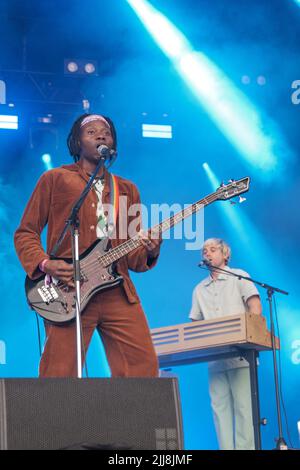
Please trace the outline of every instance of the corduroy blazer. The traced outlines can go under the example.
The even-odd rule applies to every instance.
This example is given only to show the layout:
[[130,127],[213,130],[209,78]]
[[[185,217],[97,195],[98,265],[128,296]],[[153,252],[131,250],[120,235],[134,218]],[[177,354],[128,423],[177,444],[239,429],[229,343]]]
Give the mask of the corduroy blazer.
[[[23,268],[31,279],[35,279],[42,275],[38,267],[43,260],[49,256],[57,241],[74,204],[77,200],[89,179],[89,175],[83,170],[81,161],[73,164],[67,165],[45,172],[40,178],[25,209],[22,219],[14,237],[16,250]],[[147,271],[155,266],[157,259],[150,258],[145,248],[141,246],[134,251],[120,259],[116,264],[117,272],[124,277],[124,287],[129,303],[139,303],[139,298],[129,275],[128,270],[139,272]],[[98,199],[95,191],[91,190],[85,200],[79,212],[80,230],[80,244],[79,248],[80,254],[84,252],[97,240],[96,231],[97,219],[96,210]],[[134,204],[140,205],[140,196],[137,188],[131,181],[116,176],[120,197],[127,196],[127,209]],[[65,237],[56,256],[66,258],[72,258],[71,239],[69,231]],[[104,185],[102,197],[103,204],[110,204],[110,174],[105,170]],[[112,238],[111,243],[112,249],[128,239],[128,228],[127,233],[120,238],[118,230],[115,238]],[[47,225],[47,247],[45,252],[41,242],[41,233]],[[141,224],[141,213],[134,222],[132,215],[128,217],[128,227],[132,221],[139,230]],[[117,226],[120,213],[117,219]]]

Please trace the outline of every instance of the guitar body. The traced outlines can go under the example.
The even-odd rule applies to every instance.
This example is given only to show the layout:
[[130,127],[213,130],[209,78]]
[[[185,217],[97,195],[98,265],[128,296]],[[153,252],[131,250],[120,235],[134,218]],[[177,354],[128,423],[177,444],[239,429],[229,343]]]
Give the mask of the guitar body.
[[[28,303],[33,310],[46,320],[58,324],[65,323],[74,320],[76,316],[75,303],[75,288],[69,288],[62,283],[54,280],[48,285],[46,285],[46,275],[42,275],[39,279],[32,280],[27,276],[25,282],[25,289]],[[105,267],[101,261],[102,255],[107,252],[107,239],[97,241],[85,252],[80,256],[81,282],[81,312],[83,312],[88,303],[95,294],[102,291],[119,285],[124,279],[116,273],[113,263]],[[70,263],[73,263],[71,259],[58,258]]]

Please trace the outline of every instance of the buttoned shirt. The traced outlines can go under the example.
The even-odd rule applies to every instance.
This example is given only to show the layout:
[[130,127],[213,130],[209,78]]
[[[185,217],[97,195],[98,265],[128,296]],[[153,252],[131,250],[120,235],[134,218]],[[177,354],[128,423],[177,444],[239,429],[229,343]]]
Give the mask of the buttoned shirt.
[[[189,317],[193,320],[208,320],[225,316],[242,314],[246,314],[247,308],[247,300],[253,296],[259,296],[258,290],[253,283],[237,277],[222,273],[214,280],[210,275],[197,285],[193,291],[192,306]],[[241,358],[234,358],[218,361],[214,361],[209,364],[211,369],[216,370],[224,370],[239,367],[249,366],[247,361]],[[226,267],[226,271],[249,277],[248,273],[240,269],[234,269]]]
[[103,195],[104,183],[100,178],[95,181],[94,185],[94,189],[96,192],[98,200],[96,213],[97,217],[97,221],[96,232],[97,238],[103,239],[104,238],[108,236],[108,223],[107,218],[104,211],[102,197]]

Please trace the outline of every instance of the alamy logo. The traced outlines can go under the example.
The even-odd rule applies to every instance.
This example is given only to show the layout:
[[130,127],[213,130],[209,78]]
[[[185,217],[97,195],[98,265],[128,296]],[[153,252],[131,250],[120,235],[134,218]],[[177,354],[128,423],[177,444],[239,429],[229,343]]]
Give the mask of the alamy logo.
[[300,339],[297,339],[293,341],[291,347],[293,351],[291,358],[293,364],[298,365],[300,364]]
[[4,81],[2,80],[0,80],[0,104],[6,104],[6,85]]
[[300,104],[300,80],[295,80],[292,84],[292,88],[296,90],[291,94],[291,100],[293,104],[298,105]]
[[6,347],[5,342],[0,340],[0,365],[5,365],[6,363]]
[[[125,241],[129,238],[133,239],[138,236],[142,219],[144,227],[152,227],[149,231],[149,236],[153,239],[159,238],[160,234],[164,234],[164,239],[171,239],[186,240],[185,246],[186,250],[201,250],[204,240],[204,205],[200,202],[193,204],[187,204],[183,205],[175,203],[171,205],[165,203],[161,204],[151,204],[149,208],[142,204],[134,204],[130,205],[126,195],[119,196],[117,225],[114,230],[109,230],[109,239],[118,238]],[[103,214],[107,221],[111,220],[111,216],[114,212],[114,208],[111,203],[103,204]]]

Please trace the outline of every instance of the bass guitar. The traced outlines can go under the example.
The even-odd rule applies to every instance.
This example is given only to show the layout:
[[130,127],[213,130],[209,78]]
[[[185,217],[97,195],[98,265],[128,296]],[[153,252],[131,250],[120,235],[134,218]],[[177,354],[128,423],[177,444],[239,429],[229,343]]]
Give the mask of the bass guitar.
[[[115,263],[120,259],[141,246],[141,241],[138,235],[113,248],[107,249],[108,239],[96,241],[91,247],[80,256],[81,284],[81,314],[90,300],[96,293],[116,286],[122,282],[122,277],[115,271]],[[75,301],[75,290],[70,288],[60,281],[52,279],[47,283],[47,277],[44,273],[40,278],[33,280],[27,276],[25,282],[26,297],[30,307],[37,313],[46,320],[57,324],[61,324],[71,321],[76,318]],[[191,205],[149,230],[155,232],[162,233],[171,228],[204,207],[218,200],[228,200],[248,191],[250,183],[250,178],[246,177],[237,181],[231,181],[226,185],[222,184],[217,191]],[[67,262],[72,263],[71,259],[63,259]]]

